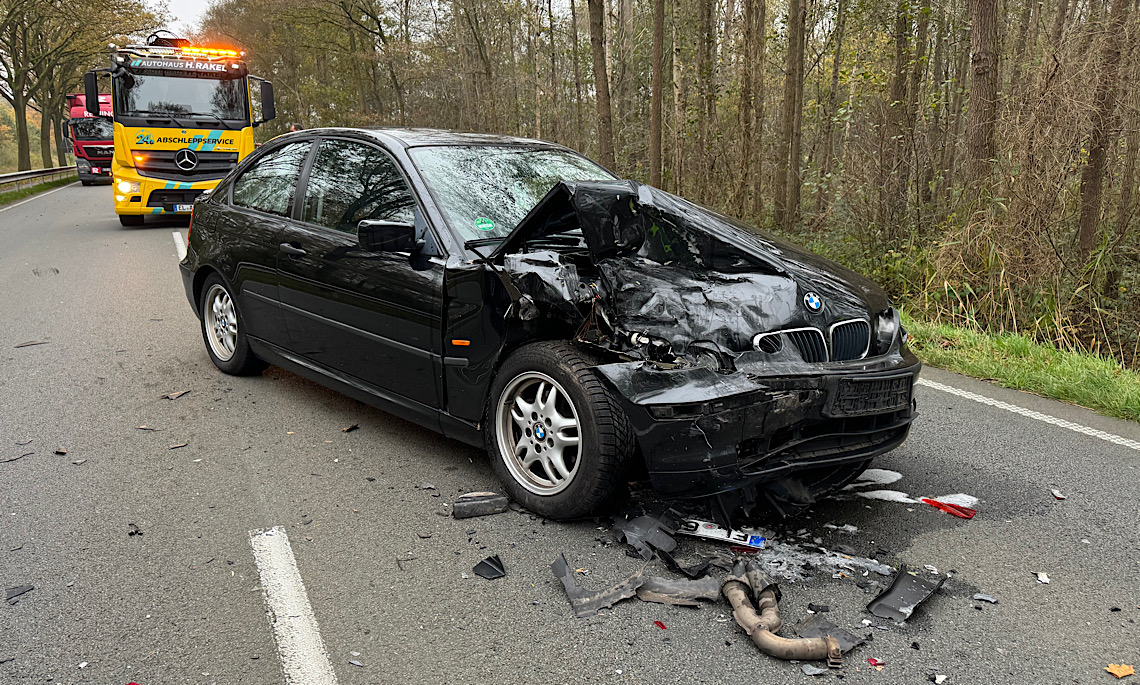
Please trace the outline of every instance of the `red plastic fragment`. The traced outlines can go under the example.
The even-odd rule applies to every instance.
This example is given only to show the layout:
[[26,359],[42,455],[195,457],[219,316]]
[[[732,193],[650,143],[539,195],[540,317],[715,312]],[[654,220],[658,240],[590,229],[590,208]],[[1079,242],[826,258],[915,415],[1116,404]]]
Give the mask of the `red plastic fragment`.
[[923,498],[921,501],[960,518],[967,519],[972,519],[977,513],[975,509],[968,508],[963,506],[927,498]]
[[738,545],[733,545],[728,549],[735,554],[749,554],[753,555],[758,554],[759,550],[756,548],[746,546]]
[[654,625],[660,629],[665,630],[667,629],[666,625],[662,622],[658,620],[654,620]]
[[875,658],[867,658],[867,662],[872,666],[877,667],[881,667],[886,665],[886,662]]

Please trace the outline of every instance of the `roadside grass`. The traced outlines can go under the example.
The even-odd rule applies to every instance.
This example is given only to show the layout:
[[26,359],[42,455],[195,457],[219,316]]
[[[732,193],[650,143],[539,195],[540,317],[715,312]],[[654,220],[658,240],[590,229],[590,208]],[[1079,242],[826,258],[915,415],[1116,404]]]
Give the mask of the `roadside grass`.
[[1000,385],[1079,405],[1109,416],[1140,422],[1140,373],[1124,369],[1115,361],[1092,355],[1064,351],[1039,343],[1019,334],[990,334],[971,329],[918,321],[904,314],[903,322],[910,336],[909,345],[919,358],[933,366],[994,382]]
[[0,206],[12,203],[41,192],[73,183],[77,181],[76,177],[72,176],[70,177],[58,179],[23,188],[2,193],[0,193]]

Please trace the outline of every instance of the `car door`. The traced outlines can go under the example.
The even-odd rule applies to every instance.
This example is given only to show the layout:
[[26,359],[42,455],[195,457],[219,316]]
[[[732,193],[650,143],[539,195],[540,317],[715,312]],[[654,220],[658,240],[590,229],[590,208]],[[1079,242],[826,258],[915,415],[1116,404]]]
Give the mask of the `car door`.
[[279,236],[292,209],[301,170],[310,152],[312,141],[297,141],[268,151],[246,170],[232,183],[228,202],[219,206],[213,224],[226,242],[224,250],[231,263],[230,280],[234,286],[247,335],[279,345],[285,344],[287,335],[278,303],[278,278],[276,264],[280,241]]
[[[306,192],[291,222],[283,229],[278,264],[282,309],[293,352],[317,364],[354,377],[389,394],[401,396],[435,409],[440,406],[442,289],[443,262],[407,182],[394,160],[377,146],[354,140],[327,138],[320,141],[309,171],[302,182]],[[368,252],[357,243],[357,225],[364,218],[414,224],[424,244],[414,256],[411,252]]]

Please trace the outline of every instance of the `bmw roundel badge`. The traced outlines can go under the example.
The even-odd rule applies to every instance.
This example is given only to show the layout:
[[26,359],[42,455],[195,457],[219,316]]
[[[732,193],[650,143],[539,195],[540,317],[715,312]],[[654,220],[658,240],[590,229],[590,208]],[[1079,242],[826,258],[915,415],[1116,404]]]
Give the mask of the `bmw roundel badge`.
[[804,295],[803,301],[806,307],[813,312],[819,312],[823,306],[823,302],[819,295],[814,292],[809,292]]

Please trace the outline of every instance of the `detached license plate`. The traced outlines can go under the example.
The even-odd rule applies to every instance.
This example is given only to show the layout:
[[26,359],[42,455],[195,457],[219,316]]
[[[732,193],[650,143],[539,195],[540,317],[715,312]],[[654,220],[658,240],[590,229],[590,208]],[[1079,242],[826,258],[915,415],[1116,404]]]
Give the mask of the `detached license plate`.
[[192,204],[175,204],[175,212],[190,212],[193,206]]
[[845,378],[840,380],[837,394],[832,406],[831,415],[839,417],[887,413],[904,409],[910,405],[913,383],[913,374],[894,377],[862,379],[856,378]]

